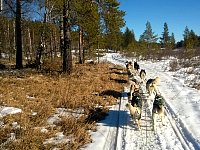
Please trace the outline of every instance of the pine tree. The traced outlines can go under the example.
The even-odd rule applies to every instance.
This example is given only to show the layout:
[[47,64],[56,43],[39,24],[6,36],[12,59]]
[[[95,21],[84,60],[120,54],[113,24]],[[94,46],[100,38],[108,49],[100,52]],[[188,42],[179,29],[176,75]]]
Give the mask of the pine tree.
[[118,0],[107,0],[105,1],[100,2],[102,6],[102,10],[101,15],[102,13],[102,19],[103,17],[101,26],[102,25],[104,30],[102,31],[105,33],[106,41],[106,47],[110,49],[114,49],[118,48],[115,46],[118,45],[118,41],[120,34],[120,30],[125,24],[123,17],[124,17],[125,13],[119,9],[120,2],[119,4]]
[[146,28],[142,35],[141,35],[139,40],[140,42],[144,42],[147,43],[147,48],[150,49],[151,44],[156,43],[158,39],[156,34],[155,36],[154,33],[152,30],[152,29],[151,25],[149,21],[147,21],[146,26]]
[[170,44],[172,49],[176,48],[175,47],[176,41],[175,40],[174,33],[172,33],[170,37]]
[[193,30],[190,30],[189,39],[190,37],[192,48],[196,48],[198,44],[198,37]]
[[[85,58],[85,53],[84,49],[92,49],[90,48],[94,46],[94,43],[97,43],[99,34],[99,28],[100,16],[98,12],[98,4],[94,1],[87,1],[81,0],[83,1],[76,1],[74,2],[75,6],[76,16],[76,25],[78,26],[79,30],[79,62],[80,64],[84,63]],[[92,53],[91,50],[90,53]],[[86,46],[87,44],[87,48]]]
[[197,46],[198,42],[198,37],[193,30],[189,30],[189,29],[186,25],[183,36],[184,38],[184,45],[186,49],[193,49]]
[[191,47],[190,44],[189,36],[190,32],[188,27],[186,25],[183,36],[184,38],[184,45],[186,49],[190,48]]
[[134,43],[132,42],[136,42],[135,37],[135,35],[133,31],[131,31],[127,26],[126,29],[123,35],[123,43],[122,44],[123,48],[127,48],[129,44]]
[[170,48],[170,36],[169,35],[168,26],[166,22],[164,24],[164,30],[162,34],[162,37],[160,39],[162,40],[160,42],[162,47],[165,48]]

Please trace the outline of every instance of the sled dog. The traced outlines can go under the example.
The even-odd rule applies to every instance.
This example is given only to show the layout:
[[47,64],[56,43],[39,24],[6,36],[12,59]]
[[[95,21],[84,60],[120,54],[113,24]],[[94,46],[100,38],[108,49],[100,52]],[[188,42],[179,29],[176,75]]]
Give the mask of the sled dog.
[[129,101],[126,105],[127,108],[128,106],[133,122],[134,125],[135,123],[140,131],[141,126],[140,125],[141,116],[142,108],[143,103],[142,105],[142,98],[140,94],[138,93],[140,92],[137,92],[133,93],[133,96],[131,100],[129,100]]
[[140,72],[140,76],[142,83],[145,81],[146,75],[146,71],[143,69],[141,69]]
[[133,67],[132,62],[126,62],[126,68],[128,76],[128,81],[132,80],[133,79],[137,76],[138,76],[136,71]]
[[140,67],[138,63],[135,61],[134,64],[134,69],[137,71],[139,71]]
[[139,91],[140,86],[139,85],[138,81],[136,79],[132,79],[130,80],[129,80],[130,94],[130,100],[132,100],[133,93]]
[[146,89],[147,93],[151,96],[153,92],[157,93],[157,85],[161,84],[160,83],[160,77],[156,77],[155,79],[149,79],[146,83]]
[[164,125],[164,111],[165,101],[163,97],[164,96],[159,95],[161,94],[156,94],[155,98],[154,99],[152,111],[153,128],[153,130],[155,130],[157,125],[157,121],[160,117],[162,125]]
[[133,66],[131,60],[129,63],[127,60],[125,66],[126,64],[126,68],[128,76],[128,80],[134,77]]
[[130,70],[134,69],[133,68],[133,65],[131,61],[126,61],[126,63],[125,63],[127,71]]

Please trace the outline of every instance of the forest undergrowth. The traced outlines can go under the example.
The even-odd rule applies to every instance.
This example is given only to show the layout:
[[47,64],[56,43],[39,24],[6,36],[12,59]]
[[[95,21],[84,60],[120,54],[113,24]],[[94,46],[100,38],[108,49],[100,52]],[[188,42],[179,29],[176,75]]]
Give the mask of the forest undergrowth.
[[[96,130],[96,122],[97,122],[105,118],[109,110],[109,106],[116,104],[124,85],[127,81],[127,77],[123,68],[109,63],[88,63],[86,64],[75,64],[73,67],[74,69],[71,75],[67,75],[56,73],[46,73],[43,71],[38,71],[31,69],[14,70],[12,69],[0,71],[0,109],[7,107],[13,107],[21,109],[21,113],[3,116],[0,116],[0,148],[5,149],[25,150],[48,149],[58,148],[74,150],[84,146],[86,144],[92,142],[89,132]],[[65,142],[57,142],[52,143],[47,141],[57,135],[58,133],[62,133],[65,138]],[[55,120],[51,123],[49,123],[49,119],[56,115],[57,113],[57,120]],[[63,113],[58,113],[61,109]]]

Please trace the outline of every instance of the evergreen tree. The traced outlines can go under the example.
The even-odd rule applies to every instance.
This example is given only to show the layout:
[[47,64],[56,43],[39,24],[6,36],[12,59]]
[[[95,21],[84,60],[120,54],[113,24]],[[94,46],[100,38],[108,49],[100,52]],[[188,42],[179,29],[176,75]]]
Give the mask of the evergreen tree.
[[147,43],[147,48],[149,49],[152,44],[157,42],[158,38],[157,39],[157,35],[154,35],[154,31],[153,33],[151,25],[149,21],[147,21],[146,26],[146,28],[142,35],[141,35],[139,40],[142,44],[143,42]]
[[168,28],[168,26],[166,22],[164,24],[164,30],[162,34],[162,37],[160,39],[162,40],[160,42],[162,47],[165,48],[169,48],[170,46],[170,38]]
[[189,29],[186,25],[183,36],[184,38],[184,45],[186,49],[193,49],[197,46],[198,42],[198,37],[193,30],[189,30]]
[[190,32],[188,27],[186,25],[183,36],[185,41],[187,39],[189,38],[189,32]]
[[190,38],[192,46],[192,48],[196,48],[198,44],[198,37],[193,30],[190,30],[189,38]]
[[104,29],[103,31],[105,35],[106,39],[106,47],[110,49],[114,49],[118,48],[115,46],[118,45],[118,41],[120,34],[120,30],[125,24],[124,20],[123,18],[125,14],[123,11],[119,10],[119,5],[121,4],[117,1],[119,0],[108,0],[104,1],[101,1],[100,3],[102,6],[102,13],[101,11],[102,16],[102,20],[101,22]]
[[90,47],[93,47],[92,43],[97,43],[98,37],[100,33],[99,32],[100,27],[99,24],[100,20],[100,16],[98,12],[98,4],[95,2],[87,1],[81,0],[83,1],[75,1],[74,3],[76,15],[76,22],[75,22],[79,29],[79,62],[80,64],[84,63],[84,59],[85,53],[84,49],[86,48],[86,41],[87,43],[87,49],[90,49]]
[[174,33],[172,33],[170,37],[170,44],[172,49],[176,48],[175,47],[176,41],[175,40]]
[[123,43],[122,44],[123,48],[127,48],[129,44],[134,43],[132,42],[136,42],[135,37],[135,35],[133,31],[129,30],[129,29],[127,26],[126,29],[123,35]]
[[186,49],[189,48],[190,48],[189,34],[190,34],[189,28],[186,26],[184,32],[183,36],[184,38],[184,45]]

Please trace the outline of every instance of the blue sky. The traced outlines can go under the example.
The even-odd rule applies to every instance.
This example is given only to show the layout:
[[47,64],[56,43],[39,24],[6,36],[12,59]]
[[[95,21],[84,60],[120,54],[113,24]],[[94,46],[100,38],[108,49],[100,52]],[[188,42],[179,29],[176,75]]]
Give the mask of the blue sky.
[[197,35],[200,35],[200,0],[119,0],[120,4],[120,10],[121,10],[125,11],[126,15],[125,15],[124,19],[128,28],[134,31],[137,40],[144,31],[146,27],[145,25],[148,20],[151,24],[153,32],[159,36],[160,37],[163,31],[164,23],[165,21],[168,25],[170,36],[173,31],[176,41],[179,41],[183,39],[183,33],[187,25],[190,30],[192,29]]

